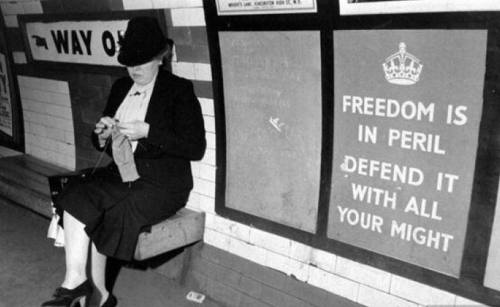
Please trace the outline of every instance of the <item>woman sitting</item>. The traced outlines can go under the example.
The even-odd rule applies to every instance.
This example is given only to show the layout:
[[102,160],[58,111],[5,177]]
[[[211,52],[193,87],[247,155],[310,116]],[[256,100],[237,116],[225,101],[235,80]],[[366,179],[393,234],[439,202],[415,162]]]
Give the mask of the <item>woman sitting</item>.
[[156,19],[147,17],[138,17],[130,20],[121,45],[118,61],[127,67],[128,76],[117,80],[113,85],[102,117],[95,126],[94,137],[96,147],[111,153],[115,161],[91,175],[69,183],[55,201],[56,207],[63,212],[62,219],[64,229],[66,272],[61,286],[56,289],[53,299],[42,304],[42,306],[74,306],[80,299],[91,295],[93,287],[86,274],[87,258],[89,246],[91,250],[91,275],[93,284],[100,294],[100,306],[117,306],[117,299],[105,288],[105,271],[107,256],[127,261],[133,258],[138,237],[144,227],[157,223],[174,214],[185,205],[193,185],[190,161],[202,159],[206,146],[204,124],[199,103],[194,93],[192,83],[161,69],[162,60],[169,47],[168,40],[162,32]]

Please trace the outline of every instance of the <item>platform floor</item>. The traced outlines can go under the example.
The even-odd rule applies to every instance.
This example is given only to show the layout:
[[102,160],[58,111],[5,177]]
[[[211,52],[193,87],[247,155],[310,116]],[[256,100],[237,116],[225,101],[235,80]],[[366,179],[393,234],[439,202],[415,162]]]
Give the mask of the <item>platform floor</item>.
[[[49,299],[53,291],[61,282],[64,274],[64,254],[63,249],[54,247],[51,241],[45,238],[48,225],[48,219],[0,198],[0,307],[33,307],[40,306],[41,302]],[[187,301],[185,296],[191,290],[180,286],[178,282],[167,278],[151,270],[145,271],[127,268],[122,268],[118,275],[114,289],[114,293],[118,297],[119,307],[175,307],[194,306],[214,307],[220,306],[208,298],[201,304]]]

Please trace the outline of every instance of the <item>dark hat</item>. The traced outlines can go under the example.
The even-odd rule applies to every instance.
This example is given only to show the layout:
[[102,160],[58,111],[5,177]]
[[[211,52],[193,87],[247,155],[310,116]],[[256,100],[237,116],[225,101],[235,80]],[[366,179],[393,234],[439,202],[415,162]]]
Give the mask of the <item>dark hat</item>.
[[148,62],[151,60],[167,47],[167,40],[159,26],[157,19],[150,17],[144,17],[135,17],[129,20],[125,34],[123,38],[120,42],[120,49],[118,57],[118,62],[126,66],[134,66],[143,64]]

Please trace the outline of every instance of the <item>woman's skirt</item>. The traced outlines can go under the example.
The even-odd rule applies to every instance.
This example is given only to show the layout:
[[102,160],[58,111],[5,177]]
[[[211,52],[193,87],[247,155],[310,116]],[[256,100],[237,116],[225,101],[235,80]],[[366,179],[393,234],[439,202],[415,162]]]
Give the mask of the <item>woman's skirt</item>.
[[105,168],[99,169],[93,174],[83,177],[78,177],[70,181],[54,201],[58,212],[66,211],[84,224],[86,233],[94,244],[99,252],[107,256],[123,260],[129,260],[133,258],[139,234],[150,226],[159,222],[174,214],[187,203],[190,191],[178,191],[173,193],[167,190],[160,184],[141,178],[133,182],[123,183],[115,165],[111,165]]

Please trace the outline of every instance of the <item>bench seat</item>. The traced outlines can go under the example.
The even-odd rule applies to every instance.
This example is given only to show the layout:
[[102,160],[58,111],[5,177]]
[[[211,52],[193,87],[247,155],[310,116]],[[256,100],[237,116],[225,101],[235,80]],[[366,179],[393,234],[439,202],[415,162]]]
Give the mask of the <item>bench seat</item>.
[[[55,196],[65,184],[64,177],[73,175],[76,173],[27,155],[19,155],[6,158],[0,158],[0,196],[11,200],[48,218],[52,218],[51,196]],[[205,216],[204,212],[197,212],[187,208],[183,208],[173,216],[151,227],[149,232],[142,232],[139,236],[134,258],[138,260],[143,260],[196,242],[203,239]]]
[[205,212],[197,212],[186,208],[182,208],[173,216],[159,223],[152,226],[150,232],[142,232],[139,236],[134,258],[137,260],[144,260],[175,249],[194,243],[203,239],[205,216]]

